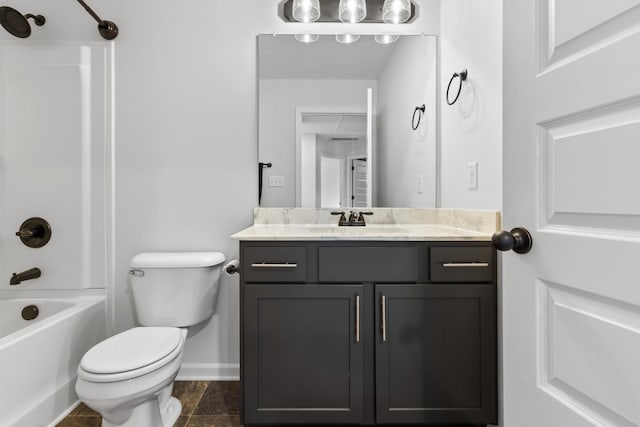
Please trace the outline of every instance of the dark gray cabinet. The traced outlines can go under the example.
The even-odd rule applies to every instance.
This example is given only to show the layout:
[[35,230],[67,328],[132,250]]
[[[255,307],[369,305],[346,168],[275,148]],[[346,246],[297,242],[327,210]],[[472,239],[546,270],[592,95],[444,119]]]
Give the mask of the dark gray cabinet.
[[241,246],[241,348],[242,420],[245,425],[278,424],[477,424],[497,423],[496,254],[488,242],[243,242]]
[[376,342],[376,420],[380,423],[487,423],[495,421],[496,395],[496,325],[495,288],[490,285],[470,285],[414,284],[410,285],[376,285],[376,294],[380,307],[380,314],[377,318],[378,338]]
[[363,285],[259,285],[245,285],[244,292],[243,359],[244,423],[303,423],[312,421],[318,423],[361,423],[363,411],[363,348],[359,330],[362,316],[359,307],[363,293]]

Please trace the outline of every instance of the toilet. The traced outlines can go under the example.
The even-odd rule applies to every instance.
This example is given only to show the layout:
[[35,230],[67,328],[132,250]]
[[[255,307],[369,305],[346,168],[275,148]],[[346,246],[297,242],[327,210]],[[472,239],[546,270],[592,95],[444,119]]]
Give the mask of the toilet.
[[149,253],[136,254],[131,260],[129,273],[138,322],[141,326],[124,331],[97,344],[85,353],[78,368],[76,391],[81,401],[102,415],[102,426],[168,427],[173,426],[181,412],[182,404],[172,395],[173,383],[180,367],[188,328],[209,319],[213,314],[225,255],[218,252]]

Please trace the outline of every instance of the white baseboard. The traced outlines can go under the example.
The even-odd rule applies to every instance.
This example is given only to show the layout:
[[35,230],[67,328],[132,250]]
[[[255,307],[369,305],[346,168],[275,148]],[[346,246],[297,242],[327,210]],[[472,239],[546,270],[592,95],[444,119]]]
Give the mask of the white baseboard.
[[240,379],[239,368],[239,363],[183,363],[178,373],[176,380],[183,381],[187,380],[194,381],[236,381]]

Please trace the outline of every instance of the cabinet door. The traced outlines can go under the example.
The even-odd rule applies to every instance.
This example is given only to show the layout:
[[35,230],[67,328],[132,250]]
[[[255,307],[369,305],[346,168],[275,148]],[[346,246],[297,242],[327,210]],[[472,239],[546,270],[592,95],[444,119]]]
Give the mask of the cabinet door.
[[363,348],[361,334],[363,285],[244,285],[243,385],[244,399],[243,411],[245,424],[278,423],[359,423],[363,417]]
[[376,318],[377,335],[376,340],[376,417],[378,423],[465,423],[484,424],[497,422],[495,285],[419,285],[376,285],[376,300],[378,307]]

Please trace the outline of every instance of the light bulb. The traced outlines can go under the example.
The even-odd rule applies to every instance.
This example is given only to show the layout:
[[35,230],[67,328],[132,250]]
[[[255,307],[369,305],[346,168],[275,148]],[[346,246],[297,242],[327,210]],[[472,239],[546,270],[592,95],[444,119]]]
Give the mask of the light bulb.
[[387,23],[393,24],[397,24],[405,22],[408,20],[411,14],[411,5],[410,0],[385,0],[382,11],[383,21]]
[[357,41],[360,37],[360,35],[346,34],[340,34],[336,35],[336,41],[340,43],[347,44],[353,43]]
[[378,35],[375,35],[374,38],[375,42],[381,44],[389,44],[393,43],[399,39],[399,35],[387,34],[382,34]]
[[304,43],[312,43],[318,40],[319,39],[319,35],[315,34],[297,34],[293,37],[297,40]]
[[366,4],[366,0],[340,0],[339,7],[339,18],[341,22],[356,23],[361,21],[365,18],[367,13]]
[[319,0],[293,0],[292,11],[293,18],[300,22],[306,23],[313,22],[317,21],[320,16],[320,9]]

